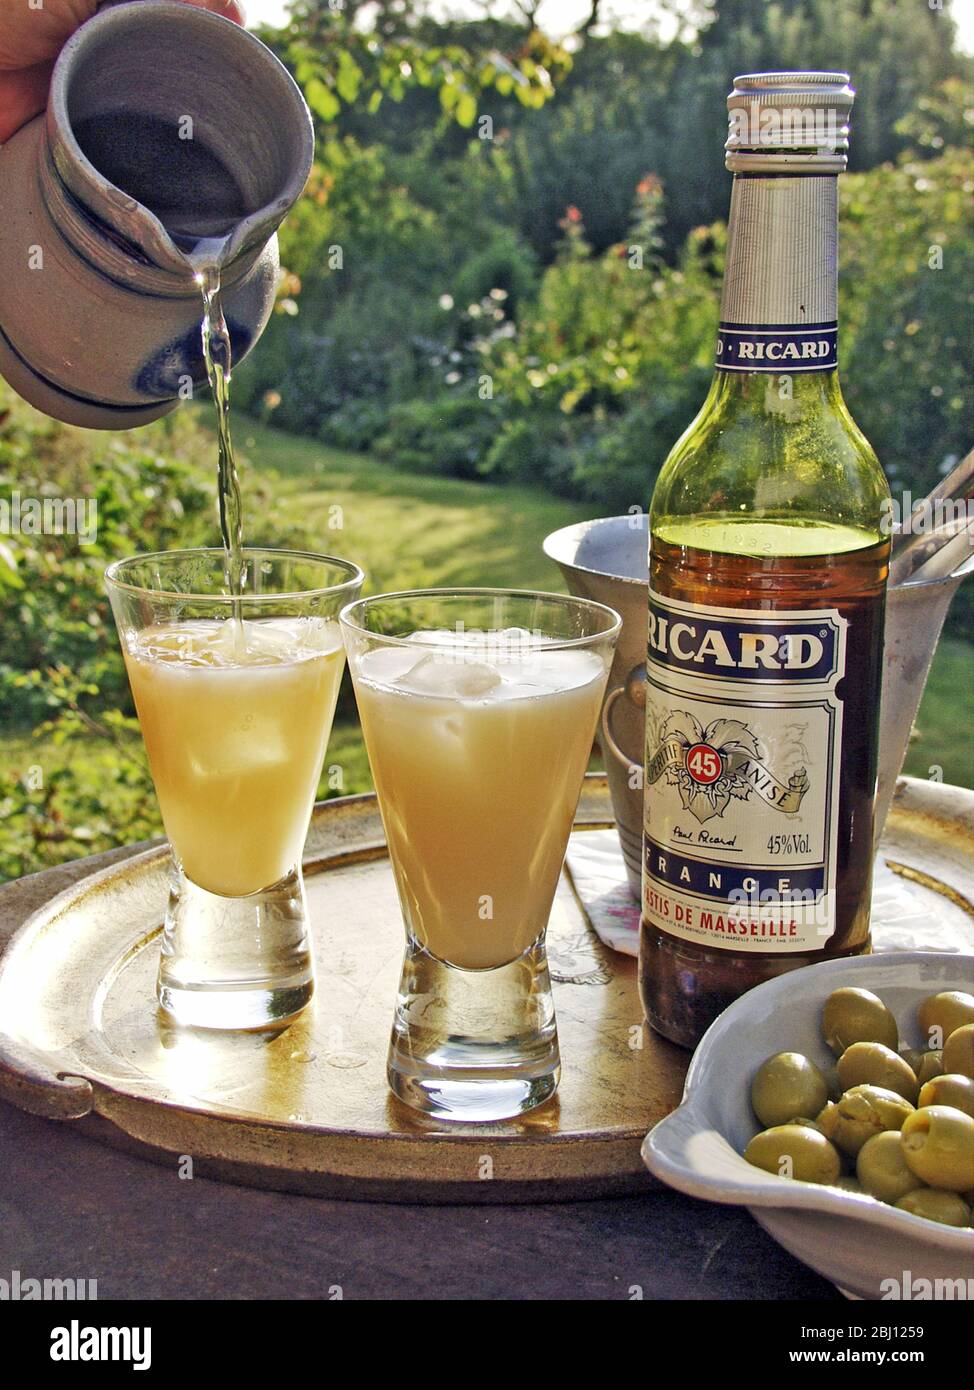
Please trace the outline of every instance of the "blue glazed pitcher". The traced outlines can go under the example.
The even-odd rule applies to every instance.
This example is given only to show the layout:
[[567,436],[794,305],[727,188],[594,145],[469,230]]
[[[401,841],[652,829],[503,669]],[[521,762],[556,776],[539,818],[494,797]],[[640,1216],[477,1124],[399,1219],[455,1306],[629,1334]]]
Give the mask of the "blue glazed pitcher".
[[128,428],[168,413],[207,379],[200,341],[201,300],[190,257],[204,237],[219,245],[224,307],[236,362],[245,355],[265,327],[275,299],[278,265],[276,229],[304,187],[314,157],[311,118],[298,88],[274,55],[253,36],[226,19],[191,5],[144,0],[103,9],[68,41],[55,66],[47,110],[0,148],[0,374],[29,402],[55,419],[92,428]]

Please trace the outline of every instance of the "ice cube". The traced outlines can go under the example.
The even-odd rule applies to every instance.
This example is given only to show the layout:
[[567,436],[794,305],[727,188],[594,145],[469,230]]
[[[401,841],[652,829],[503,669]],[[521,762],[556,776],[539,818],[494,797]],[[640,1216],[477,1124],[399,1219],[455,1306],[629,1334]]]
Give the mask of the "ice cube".
[[365,653],[359,658],[358,671],[360,679],[379,686],[396,685],[417,663],[417,655],[415,651],[400,647],[395,648],[377,648]]
[[413,643],[431,646],[453,647],[466,643],[469,635],[466,630],[436,629],[420,629],[409,634],[406,640]]
[[527,679],[551,691],[568,690],[582,686],[603,676],[605,667],[600,656],[595,652],[573,649],[545,650],[541,648],[534,651],[522,668]]
[[445,697],[475,698],[485,696],[501,684],[501,674],[491,666],[474,660],[457,660],[455,655],[450,659],[430,654],[425,656],[400,678],[396,683],[414,693],[435,695]]
[[[341,634],[337,624],[312,615],[312,617],[276,618],[246,621],[242,624],[246,638],[246,659],[249,664],[276,664],[304,660],[338,651],[342,644]],[[230,623],[224,626],[237,626]]]

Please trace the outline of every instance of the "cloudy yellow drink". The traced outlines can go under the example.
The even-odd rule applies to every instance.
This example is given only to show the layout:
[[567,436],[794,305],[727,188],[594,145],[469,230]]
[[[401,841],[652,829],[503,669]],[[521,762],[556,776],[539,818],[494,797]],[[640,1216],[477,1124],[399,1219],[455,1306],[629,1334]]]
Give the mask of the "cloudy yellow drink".
[[126,650],[126,663],[167,835],[188,879],[208,891],[228,897],[244,896],[269,887],[298,866],[330,730],[344,662],[344,650],[337,622],[310,617],[174,623],[142,629]]
[[357,700],[404,914],[414,938],[439,960],[464,969],[489,969],[515,960],[538,939],[545,928],[596,726],[607,670],[602,655],[592,650],[556,649],[525,631],[495,634],[417,633],[415,651],[409,642],[366,652],[354,668]]

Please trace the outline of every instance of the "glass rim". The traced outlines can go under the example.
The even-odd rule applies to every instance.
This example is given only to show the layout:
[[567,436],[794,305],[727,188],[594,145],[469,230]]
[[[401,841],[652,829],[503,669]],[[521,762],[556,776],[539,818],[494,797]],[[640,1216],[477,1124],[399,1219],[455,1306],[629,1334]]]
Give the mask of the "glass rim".
[[441,588],[424,588],[394,591],[355,599],[341,610],[338,616],[343,627],[385,643],[416,649],[442,650],[442,644],[374,632],[353,618],[354,611],[384,601],[460,598],[497,598],[553,601],[566,606],[574,606],[608,616],[612,621],[602,630],[578,637],[549,639],[545,646],[546,651],[585,647],[602,640],[614,640],[622,629],[623,619],[615,609],[598,601],[569,594],[524,589],[458,586]]
[[126,566],[155,561],[185,561],[207,557],[222,557],[226,554],[222,547],[201,547],[141,553],[113,561],[104,572],[105,582],[119,591],[162,599],[229,604],[251,604],[303,599],[351,591],[364,582],[365,572],[352,561],[322,553],[285,548],[244,546],[240,553],[245,557],[266,556],[335,566],[347,574],[347,578],[339,582],[294,590],[284,589],[272,592],[246,593],[236,596],[227,593],[199,592],[149,588],[142,584],[129,582],[119,576]]

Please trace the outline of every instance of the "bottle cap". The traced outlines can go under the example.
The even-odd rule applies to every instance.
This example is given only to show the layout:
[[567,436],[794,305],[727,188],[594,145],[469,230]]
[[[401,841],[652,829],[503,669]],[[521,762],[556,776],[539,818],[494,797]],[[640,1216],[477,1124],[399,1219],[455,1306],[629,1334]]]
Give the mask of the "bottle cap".
[[794,172],[839,173],[846,168],[849,139],[849,116],[855,95],[846,72],[756,72],[737,76],[728,98],[729,132],[725,147],[727,167],[734,172]]

